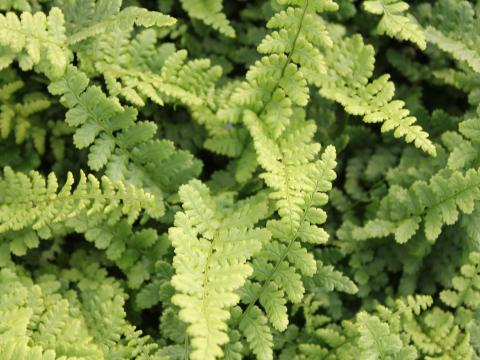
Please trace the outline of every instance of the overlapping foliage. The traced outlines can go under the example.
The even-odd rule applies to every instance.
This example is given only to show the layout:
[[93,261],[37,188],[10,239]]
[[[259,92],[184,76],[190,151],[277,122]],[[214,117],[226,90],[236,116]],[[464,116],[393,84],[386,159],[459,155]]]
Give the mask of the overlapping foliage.
[[461,0],[418,1],[288,0],[157,0],[0,0],[0,303],[0,358],[15,360],[38,359],[187,359],[198,360],[231,359],[480,359],[480,67],[480,2]]

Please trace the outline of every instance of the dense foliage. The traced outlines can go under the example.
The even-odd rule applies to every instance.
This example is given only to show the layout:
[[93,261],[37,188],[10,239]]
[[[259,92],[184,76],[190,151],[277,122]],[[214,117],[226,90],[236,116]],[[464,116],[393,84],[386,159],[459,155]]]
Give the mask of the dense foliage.
[[0,356],[1,360],[172,359],[212,360],[217,359],[355,359],[480,359],[480,1],[450,0],[427,1],[279,0],[0,0],[0,283]]

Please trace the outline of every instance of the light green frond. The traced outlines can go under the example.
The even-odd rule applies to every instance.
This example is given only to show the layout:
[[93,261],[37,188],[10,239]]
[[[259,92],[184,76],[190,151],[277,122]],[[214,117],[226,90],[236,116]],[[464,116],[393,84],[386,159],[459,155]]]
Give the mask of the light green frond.
[[[335,178],[335,148],[328,146],[319,159],[320,145],[313,140],[316,129],[314,122],[305,120],[305,112],[301,107],[306,105],[309,100],[308,86],[311,74],[325,71],[323,55],[316,46],[329,47],[332,43],[317,12],[336,9],[335,5],[327,1],[282,1],[292,6],[274,15],[267,25],[275,31],[265,37],[258,47],[259,52],[266,55],[252,65],[246,75],[246,80],[235,89],[225,107],[219,109],[218,116],[225,123],[243,122],[251,135],[258,163],[264,171],[260,176],[271,190],[270,197],[275,202],[275,210],[279,218],[267,221],[267,228],[272,233],[273,241],[265,245],[253,261],[253,284],[242,298],[247,307],[234,323],[242,328],[245,320],[253,316],[256,320],[261,309],[256,306],[257,301],[265,310],[268,319],[274,328],[282,332],[288,327],[287,302],[300,303],[305,291],[302,275],[311,276],[316,272],[316,264],[306,244],[324,244],[329,235],[319,226],[326,220],[326,213],[319,208],[326,204],[328,198],[325,193],[331,189],[331,183]],[[254,341],[253,336],[244,332],[251,349],[256,355],[267,359],[272,357],[271,350],[266,353],[264,349],[268,341],[263,340],[259,345]],[[311,30],[319,31],[316,37],[312,35]]]
[[338,10],[338,4],[331,0],[275,0],[280,4],[284,4],[293,5],[301,7],[305,7],[308,10],[312,12],[319,12],[334,11]]
[[206,25],[210,26],[224,35],[230,37],[235,37],[235,31],[225,15],[222,11],[222,0],[181,0],[182,6],[188,13],[190,17],[203,21]]
[[[144,31],[131,38],[131,28],[123,28],[118,30],[103,34],[96,39],[96,51],[93,60],[88,48],[81,54],[81,58],[89,59],[85,63],[84,68],[92,67],[105,78],[109,95],[124,98],[135,106],[142,107],[146,105],[146,98],[162,106],[166,103],[183,104],[195,112],[202,112],[209,106],[212,101],[211,97],[214,92],[215,84],[221,74],[221,67],[212,65],[209,59],[188,60],[186,50],[175,51],[175,47],[170,44],[158,45],[155,30],[149,29]],[[132,51],[133,43],[139,51]]]
[[2,55],[0,60],[1,68],[8,66],[16,59],[19,63],[21,70],[30,70],[35,66],[39,71],[44,73],[50,77],[57,77],[62,75],[70,61],[72,56],[67,46],[67,39],[65,33],[64,17],[60,9],[53,7],[47,17],[42,11],[34,14],[25,11],[19,18],[16,14],[9,12],[4,15],[0,13],[0,47]]
[[417,357],[417,353],[413,347],[405,347],[402,342],[400,336],[391,332],[388,325],[378,319],[379,318],[363,312],[357,315],[357,319],[360,336],[358,343],[360,347],[359,359],[384,359],[388,358],[397,359],[409,359],[413,360]]
[[66,221],[73,217],[85,215],[91,216],[116,217],[123,215],[127,216],[130,222],[135,221],[142,209],[155,213],[155,201],[152,195],[132,186],[125,187],[122,183],[112,181],[105,176],[99,181],[92,175],[87,176],[82,172],[78,183],[74,190],[72,187],[75,180],[70,172],[66,182],[60,190],[56,176],[52,172],[46,180],[40,173],[32,171],[28,176],[22,173],[15,173],[12,169],[7,167],[4,171],[3,178],[0,183],[1,191],[0,232],[17,231],[27,228],[41,231],[42,228]]
[[[3,268],[0,273],[1,305],[0,317],[3,324],[8,324],[8,331],[3,332],[0,338],[0,351],[3,358],[14,360],[41,359],[50,360],[107,359],[121,352],[126,357],[153,355],[156,346],[126,322],[123,307],[126,295],[117,281],[108,276],[105,269],[89,262],[85,254],[76,253],[72,257],[72,267],[66,272],[56,268],[45,270],[34,276],[22,268]],[[83,260],[77,261],[83,256]]]
[[480,54],[478,48],[478,43],[475,36],[478,23],[477,9],[468,1],[456,1],[442,0],[435,2],[431,9],[431,13],[426,24],[426,37],[428,42],[434,44],[440,49],[448,53],[455,59],[465,63],[476,72],[480,72]]
[[7,140],[10,136],[14,137],[16,144],[23,144],[29,140],[31,140],[38,154],[45,154],[47,137],[46,122],[43,118],[45,114],[39,114],[50,108],[52,104],[50,99],[38,93],[34,93],[23,95],[18,94],[19,90],[25,90],[23,81],[18,80],[6,83],[0,88],[0,96],[2,99],[2,104],[0,107],[0,137]]
[[93,36],[97,35],[103,32],[115,31],[116,29],[129,28],[133,25],[136,25],[145,27],[158,26],[156,27],[172,26],[177,21],[173,18],[156,11],[148,11],[146,8],[133,7],[126,7],[119,12],[112,16],[107,17],[96,23],[90,24],[91,25],[69,36],[68,41],[70,44],[74,44]]
[[117,99],[106,96],[98,86],[88,86],[88,77],[71,65],[63,77],[49,86],[50,92],[61,96],[61,103],[67,107],[66,122],[77,129],[74,135],[74,143],[79,148],[89,147],[90,152],[88,157],[89,165],[93,170],[99,170],[105,167],[108,175],[115,180],[121,180],[134,185],[144,184],[148,190],[155,195],[158,205],[158,214],[162,214],[164,210],[162,204],[166,192],[170,192],[199,172],[201,164],[189,153],[182,150],[175,150],[171,141],[154,139],[157,127],[152,122],[144,121],[136,121],[137,110],[131,107],[122,107]]
[[384,75],[374,80],[370,80],[374,65],[374,56],[373,47],[364,44],[361,35],[355,35],[349,38],[338,39],[332,48],[326,50],[326,62],[331,65],[325,75],[315,75],[317,85],[320,89],[320,95],[340,103],[349,114],[363,116],[366,123],[377,122],[382,123],[381,132],[394,131],[394,136],[398,138],[403,137],[407,143],[413,142],[415,146],[430,154],[435,156],[436,150],[428,135],[420,126],[415,124],[416,118],[410,115],[410,111],[405,108],[405,103],[400,100],[393,100],[394,92],[394,85],[389,79],[389,75]]
[[476,72],[480,72],[480,54],[476,51],[470,48],[465,44],[458,40],[449,37],[445,35],[440,31],[429,25],[426,30],[427,40],[431,43],[435,44],[441,49],[451,54],[454,58],[459,60],[464,61]]
[[412,15],[405,13],[409,8],[409,6],[407,2],[395,0],[377,0],[373,1],[364,1],[363,5],[368,12],[378,15],[382,15],[382,19],[378,25],[377,30],[380,34],[386,34],[392,37],[413,42],[418,45],[419,48],[423,50],[426,48],[426,40],[423,31]]
[[317,271],[313,278],[315,284],[323,288],[328,291],[341,291],[350,294],[355,294],[358,290],[358,289],[354,282],[344,275],[339,271],[335,270],[332,265],[324,265],[321,263],[317,263]]
[[406,189],[396,186],[391,187],[388,195],[382,200],[377,219],[369,221],[362,227],[354,228],[353,237],[361,241],[368,238],[383,237],[394,234],[397,242],[403,243],[409,240],[418,230],[422,221],[424,225],[424,232],[427,239],[433,242],[438,238],[444,225],[452,225],[457,221],[460,213],[471,214],[476,207],[476,203],[480,198],[480,176],[477,170],[470,169],[464,174],[458,171],[447,171],[441,172],[432,177],[429,183],[418,181],[413,184],[411,188]]
[[[214,359],[223,355],[221,346],[228,342],[227,329],[227,321],[230,317],[229,308],[237,304],[239,300],[236,290],[240,288],[252,273],[252,268],[247,261],[261,249],[263,243],[269,240],[270,235],[267,230],[254,228],[255,223],[266,214],[266,206],[261,203],[255,204],[259,211],[256,215],[232,204],[233,198],[212,197],[207,187],[198,181],[193,181],[181,187],[179,193],[183,206],[183,211],[176,214],[174,227],[169,229],[169,235],[175,250],[174,266],[176,273],[171,280],[177,292],[171,300],[181,308],[179,315],[181,319],[188,324],[187,331],[191,338],[193,348],[192,359]],[[242,220],[231,222],[230,217]]]
[[239,324],[240,329],[244,335],[252,350],[259,360],[272,360],[273,358],[272,348],[273,344],[273,338],[269,327],[267,323],[267,319],[263,314],[263,313],[258,307],[254,306],[242,319]]

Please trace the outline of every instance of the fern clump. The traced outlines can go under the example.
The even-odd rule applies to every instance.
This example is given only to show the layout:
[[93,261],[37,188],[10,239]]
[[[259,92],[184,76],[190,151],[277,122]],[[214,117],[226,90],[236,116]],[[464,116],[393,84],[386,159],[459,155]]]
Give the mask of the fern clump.
[[0,0],[0,358],[11,360],[42,359],[194,360],[421,359],[473,360],[480,358],[480,76],[479,5],[467,0],[416,1],[376,0],[359,2],[343,0],[169,0],[148,2],[137,0]]

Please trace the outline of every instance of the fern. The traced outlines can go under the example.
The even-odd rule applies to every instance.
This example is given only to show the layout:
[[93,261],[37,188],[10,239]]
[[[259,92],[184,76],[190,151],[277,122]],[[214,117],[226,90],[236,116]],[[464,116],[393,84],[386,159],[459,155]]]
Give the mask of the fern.
[[329,265],[326,266],[321,263],[317,263],[317,272],[313,278],[316,285],[328,291],[335,291],[333,290],[342,291],[351,294],[355,294],[358,290],[357,286],[347,277],[340,272],[341,271],[334,270],[333,266]]
[[165,256],[169,247],[169,243],[165,235],[159,235],[154,228],[145,228],[141,230],[136,229],[124,219],[123,219],[112,224],[112,221],[106,221],[98,217],[83,217],[70,220],[67,224],[68,226],[67,231],[73,231],[84,235],[86,240],[93,243],[97,249],[104,251],[106,259],[117,266],[125,275],[127,280],[126,284],[129,288],[136,289],[150,285],[162,277],[157,263],[159,258]]
[[141,209],[146,208],[155,214],[154,199],[151,195],[133,187],[126,187],[119,183],[114,183],[106,177],[102,178],[101,183],[91,175],[87,176],[82,172],[77,186],[72,193],[73,176],[70,172],[65,184],[58,193],[58,182],[56,177],[52,172],[48,177],[47,181],[37,172],[31,172],[29,176],[19,173],[15,173],[9,168],[5,168],[2,184],[2,224],[0,228],[2,232],[9,230],[18,230],[30,226],[34,229],[41,229],[51,223],[63,221],[68,218],[77,215],[79,211],[86,210],[90,214],[101,212],[107,214],[117,209],[121,210],[121,214],[128,216],[129,222],[133,222],[138,216]]
[[[158,204],[158,216],[164,212],[162,205],[163,192],[176,185],[176,181],[182,182],[198,172],[199,165],[190,154],[184,151],[175,151],[171,142],[153,139],[157,126],[151,122],[136,122],[137,111],[132,107],[123,108],[115,99],[109,98],[96,86],[88,86],[88,78],[74,67],[70,67],[63,78],[51,84],[49,90],[54,94],[62,95],[61,101],[71,109],[67,112],[66,120],[69,125],[79,127],[74,136],[75,145],[79,148],[90,146],[89,165],[92,169],[97,170],[107,167],[107,172],[114,180],[125,180],[134,184],[143,183],[156,196]],[[173,164],[177,167],[174,171],[164,171]],[[154,169],[158,172],[155,176],[150,172]]]
[[[186,51],[174,51],[174,48],[166,44],[157,51],[155,47],[156,32],[148,30],[143,32],[130,42],[128,38],[129,32],[123,29],[120,31],[110,32],[102,36],[97,42],[98,54],[96,59],[90,59],[87,48],[87,54],[80,53],[82,59],[86,57],[95,62],[91,65],[97,71],[104,76],[109,92],[113,96],[120,96],[136,106],[145,106],[145,99],[148,98],[160,105],[167,103],[181,103],[195,111],[204,106],[208,106],[210,101],[208,97],[212,95],[215,83],[221,74],[219,66],[212,67],[209,60],[200,60],[186,61],[187,55]],[[147,46],[151,48],[152,53],[140,54],[132,51],[133,45],[144,50]],[[124,39],[120,44],[116,43],[119,37]],[[117,58],[123,58],[122,63],[118,63]]]
[[464,0],[414,1],[288,0],[224,1],[0,0],[0,245],[0,359],[280,359],[460,359],[473,360],[479,358],[479,296],[480,105],[478,47],[478,4]]
[[[370,79],[373,73],[374,60],[372,47],[364,44],[360,35],[354,35],[353,37],[337,40],[334,47],[326,53],[326,62],[332,65],[326,75],[316,77],[316,83],[320,88],[320,95],[340,103],[348,113],[364,117],[364,121],[368,123],[383,123],[380,131],[385,132],[394,130],[394,137],[404,137],[407,142],[414,142],[415,146],[432,155],[436,154],[435,147],[428,138],[428,134],[418,125],[413,125],[416,121],[415,117],[411,116],[409,110],[404,108],[405,103],[400,100],[392,100],[394,93],[394,85],[389,79],[389,75],[384,75],[372,81]],[[338,60],[341,53],[341,61]]]
[[2,307],[0,314],[2,321],[15,321],[15,325],[1,335],[0,348],[7,359],[26,359],[30,357],[41,359],[67,358],[72,359],[80,357],[103,359],[119,353],[129,356],[136,354],[141,358],[146,354],[153,355],[156,346],[148,343],[148,339],[137,333],[126,323],[122,305],[126,297],[116,280],[107,277],[106,270],[92,264],[86,267],[84,260],[80,260],[82,254],[78,253],[73,257],[71,270],[57,275],[45,271],[33,281],[24,269],[3,268],[0,274],[0,286],[3,290],[1,299]]
[[184,8],[192,18],[200,19],[201,21],[217,30],[221,33],[229,37],[235,37],[235,31],[222,11],[222,0],[201,0],[197,1],[187,0],[181,0],[182,5]]
[[[462,357],[471,358],[473,354],[472,349],[469,344],[468,334],[463,333],[455,323],[452,314],[443,311],[438,308],[434,308],[429,312],[425,314],[418,324],[414,323],[408,326],[412,334],[412,339],[416,346],[420,349],[423,354],[430,357],[437,356],[441,354],[450,358]],[[425,328],[424,332],[421,328]]]
[[411,15],[408,14],[404,15],[404,13],[409,7],[408,3],[403,1],[391,0],[377,0],[373,1],[365,1],[363,4],[366,10],[371,13],[383,16],[376,30],[381,34],[386,34],[392,37],[397,37],[401,40],[406,40],[411,41],[416,44],[419,48],[424,50],[426,47],[426,41],[425,36],[422,30]]
[[468,343],[468,336],[464,333],[453,323],[451,314],[444,312],[438,308],[429,309],[432,304],[432,298],[428,296],[417,296],[397,299],[387,307],[382,305],[376,307],[375,313],[359,312],[353,322],[344,321],[341,328],[330,325],[326,327],[319,329],[313,334],[306,338],[309,342],[299,344],[298,349],[302,354],[329,358],[329,356],[351,358],[354,354],[355,358],[368,359],[390,358],[399,359],[434,358],[438,356],[444,356],[449,359],[462,358],[472,358],[472,348]]
[[[261,359],[272,358],[271,350],[267,350],[270,335],[264,329],[256,302],[260,302],[274,328],[284,331],[288,324],[286,299],[295,302],[301,301],[304,290],[300,274],[311,276],[316,272],[316,264],[311,255],[297,240],[317,244],[326,242],[327,234],[316,225],[325,222],[325,213],[317,207],[325,204],[327,199],[323,193],[329,190],[331,181],[335,178],[335,148],[327,148],[320,161],[315,159],[320,149],[320,145],[311,141],[316,126],[304,120],[304,111],[293,106],[305,106],[309,97],[304,71],[324,71],[322,56],[312,43],[330,45],[329,38],[324,28],[315,19],[316,11],[332,10],[337,7],[331,2],[299,2],[300,7],[290,7],[274,16],[267,25],[272,28],[282,28],[266,37],[258,47],[259,52],[268,54],[254,64],[247,74],[247,82],[242,83],[232,94],[233,107],[221,109],[218,115],[222,118],[228,116],[241,116],[251,135],[259,163],[266,172],[261,176],[273,191],[270,196],[275,202],[280,220],[270,220],[267,225],[275,241],[265,246],[253,262],[255,282],[249,285],[244,297],[247,308],[237,321],[254,353]],[[250,331],[267,337],[259,342]],[[319,34],[312,37],[312,28]],[[295,143],[295,151],[291,150]]]
[[136,25],[147,27],[156,26],[171,26],[177,21],[170,16],[155,12],[150,12],[144,8],[132,7],[125,8],[118,12],[117,6],[115,6],[114,14],[104,14],[98,19],[99,21],[69,36],[69,43],[74,44],[81,41],[104,32],[114,31],[115,29],[128,28],[135,24]]
[[413,348],[405,348],[399,336],[391,333],[387,324],[383,323],[376,317],[363,313],[359,313],[357,318],[360,335],[359,344],[361,350],[360,357],[362,359],[394,358],[409,359],[415,359],[417,355]]
[[95,217],[97,222],[102,221],[108,221],[113,222],[123,215],[127,216],[130,223],[134,222],[142,209],[147,209],[151,214],[155,213],[155,202],[153,196],[139,189],[110,181],[107,177],[103,177],[100,183],[93,175],[87,176],[82,172],[76,188],[72,190],[74,179],[70,172],[66,181],[60,190],[56,176],[52,172],[46,179],[37,172],[33,171],[28,175],[13,172],[11,168],[6,167],[4,171],[4,175],[0,185],[2,193],[0,200],[0,232],[12,238],[10,250],[17,255],[24,254],[26,249],[38,246],[38,236],[45,238],[51,237],[52,229],[59,224],[68,224],[76,218],[89,217]]
[[20,100],[14,94],[24,87],[24,82],[20,80],[16,80],[4,84],[0,89],[1,96],[3,103],[0,109],[0,134],[3,139],[9,138],[13,132],[16,144],[21,144],[25,143],[27,139],[31,139],[36,150],[41,154],[45,153],[46,134],[45,126],[36,114],[43,112],[51,106],[51,101],[47,98],[40,94],[31,94]]
[[181,308],[180,318],[189,324],[187,331],[192,338],[193,351],[191,355],[193,359],[213,359],[223,354],[220,346],[228,341],[226,321],[229,317],[228,308],[238,303],[239,298],[235,291],[243,285],[246,279],[252,272],[252,267],[245,262],[261,249],[261,245],[269,240],[269,234],[266,230],[253,228],[254,224],[265,215],[266,208],[263,202],[245,200],[232,208],[231,198],[212,198],[206,186],[195,180],[181,188],[179,194],[182,201],[184,211],[176,214],[175,225],[169,232],[175,251],[174,266],[177,272],[171,280],[178,292],[171,300]]
[[[398,242],[403,243],[407,241],[416,234],[422,221],[425,226],[425,235],[428,240],[433,241],[437,239],[440,234],[444,224],[449,225],[455,224],[460,213],[470,214],[474,211],[478,197],[477,190],[478,170],[476,170],[477,157],[474,149],[477,139],[476,129],[478,120],[474,117],[460,122],[458,126],[459,132],[450,131],[444,132],[441,136],[442,141],[449,150],[449,156],[441,155],[432,170],[424,173],[416,171],[418,162],[400,164],[397,170],[391,172],[391,185],[387,194],[378,204],[376,219],[369,221],[361,228],[352,229],[351,237],[362,241],[368,238],[385,237],[393,234]],[[411,180],[403,181],[401,173],[405,171],[406,166],[416,176]]]
[[470,65],[475,72],[480,72],[480,59],[478,55],[472,50],[467,47],[462,43],[449,38],[439,31],[432,27],[428,27],[426,31],[428,41],[437,45],[443,50],[448,52],[452,54],[454,58],[459,60],[464,61]]
[[35,66],[42,72],[51,77],[61,76],[65,70],[71,59],[71,53],[67,47],[63,13],[59,9],[54,7],[50,12],[48,16],[41,12],[33,14],[26,12],[22,13],[20,18],[15,14],[11,12],[4,15],[0,13],[0,44],[1,48],[0,69],[9,66],[16,58],[22,70],[30,70]]
[[[478,54],[477,45],[474,38],[469,35],[474,34],[477,21],[477,17],[473,7],[468,1],[460,1],[456,2],[447,0],[443,0],[436,3],[434,15],[426,29],[426,36],[428,41],[434,44],[444,51],[450,53],[455,59],[466,62],[475,72],[480,72],[480,59]],[[458,25],[456,28],[452,28],[452,24]],[[448,13],[448,17],[444,15]]]
[[452,280],[453,290],[443,290],[440,295],[440,297],[444,303],[452,307],[457,307],[464,304],[471,309],[478,309],[480,305],[479,300],[480,302],[479,286],[478,282],[479,276],[478,264],[480,261],[478,253],[473,252],[469,256],[469,262],[462,266],[460,270],[460,275],[453,278]]
[[417,231],[421,222],[424,222],[426,238],[432,242],[437,239],[444,224],[450,225],[455,223],[458,218],[459,211],[469,214],[474,210],[475,203],[478,199],[479,173],[471,168],[465,175],[459,172],[448,172],[440,173],[433,177],[428,184],[422,181],[417,181],[408,190],[393,186],[388,196],[383,199],[379,212],[388,216],[368,222],[363,228],[355,229],[353,235],[356,239],[364,239],[370,237],[383,237],[394,234],[397,241],[401,243],[408,241]]
[[14,10],[25,11],[31,11],[31,7],[28,0],[19,0],[21,1],[15,0],[2,0],[0,3],[0,9],[4,11]]
[[266,359],[271,358],[271,355],[273,343],[273,339],[270,328],[267,323],[269,321],[260,308],[256,306],[252,306],[249,312],[244,314],[239,324],[239,328],[245,336],[245,337],[253,352],[259,359]]
[[[271,220],[267,225],[276,241],[264,247],[254,263],[254,278],[260,283],[252,288],[253,294],[244,300],[248,305],[240,322],[242,328],[242,321],[249,321],[249,313],[258,299],[263,306],[273,326],[279,330],[284,330],[288,323],[284,297],[294,302],[300,301],[303,295],[304,289],[298,270],[302,275],[311,276],[316,272],[316,265],[311,255],[299,244],[298,239],[306,243],[320,244],[326,242],[328,235],[316,225],[325,221],[325,213],[317,207],[324,204],[327,199],[323,192],[329,190],[330,182],[336,177],[332,169],[335,165],[335,153],[333,148],[327,148],[321,159],[315,162],[307,162],[303,155],[314,156],[318,150],[311,151],[306,145],[307,150],[298,154],[299,158],[295,160],[295,153],[283,164],[278,160],[287,154],[281,152],[281,147],[277,150],[278,154],[270,154],[267,147],[261,149],[261,156],[278,162],[277,167],[270,165],[265,176],[266,183],[273,187],[274,191],[271,196],[276,199],[280,220]],[[289,175],[301,169],[305,172],[303,182],[296,181],[295,185],[291,185]],[[298,143],[299,138],[292,138],[280,145],[286,145],[291,140]]]

